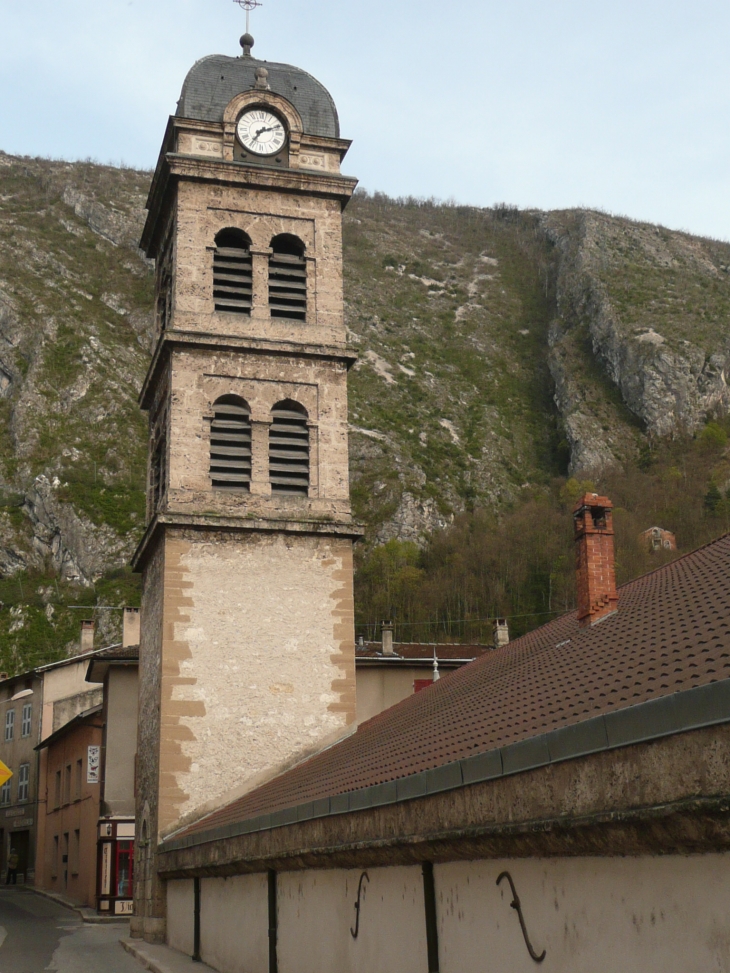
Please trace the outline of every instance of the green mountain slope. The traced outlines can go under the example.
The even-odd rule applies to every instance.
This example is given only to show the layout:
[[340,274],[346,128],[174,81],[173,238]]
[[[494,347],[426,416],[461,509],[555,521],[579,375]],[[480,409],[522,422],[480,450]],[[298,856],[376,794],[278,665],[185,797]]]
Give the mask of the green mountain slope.
[[[486,210],[357,195],[345,213],[345,299],[350,340],[361,356],[351,376],[351,474],[354,508],[368,529],[361,560],[380,542],[415,542],[415,560],[428,556],[430,533],[460,521],[440,538],[455,537],[471,510],[484,511],[493,531],[529,503],[558,495],[568,473],[585,478],[630,477],[663,441],[696,434],[711,416],[726,415],[730,319],[730,246],[591,212],[520,212],[507,206]],[[151,350],[152,270],[136,249],[150,174],[101,166],[14,158],[0,153],[0,595],[0,669],[16,668],[62,654],[73,640],[85,605],[119,605],[136,599],[137,582],[124,567],[139,538],[143,519],[147,429],[135,402]],[[691,490],[728,489],[715,454]],[[115,636],[119,612],[98,609],[101,641]],[[360,598],[380,607],[377,592],[365,595]]]

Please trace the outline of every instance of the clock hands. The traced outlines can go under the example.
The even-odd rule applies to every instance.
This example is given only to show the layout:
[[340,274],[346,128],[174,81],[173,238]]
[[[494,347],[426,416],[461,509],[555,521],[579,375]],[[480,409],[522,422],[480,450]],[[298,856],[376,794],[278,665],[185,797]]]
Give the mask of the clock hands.
[[270,126],[268,127],[264,127],[257,131],[255,136],[255,140],[258,140],[261,135],[266,132],[272,132],[277,130],[281,126]]

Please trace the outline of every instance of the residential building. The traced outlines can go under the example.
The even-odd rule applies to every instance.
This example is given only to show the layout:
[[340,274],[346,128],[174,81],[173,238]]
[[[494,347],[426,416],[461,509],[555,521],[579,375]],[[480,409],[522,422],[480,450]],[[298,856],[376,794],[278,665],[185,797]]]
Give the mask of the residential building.
[[8,856],[13,849],[18,855],[18,881],[31,884],[34,880],[37,819],[38,783],[38,756],[34,749],[39,739],[42,697],[42,679],[35,671],[0,681],[0,759],[14,775],[0,787],[0,875],[5,876]]
[[120,915],[131,914],[133,910],[133,879],[135,823],[135,773],[138,713],[138,668],[139,610],[126,609],[123,644],[102,650],[89,661],[87,678],[91,683],[103,683],[102,740],[100,775],[100,802],[98,824],[98,857],[96,905],[99,912]]
[[97,838],[100,792],[100,765],[102,734],[102,705],[97,706],[80,713],[67,722],[38,745],[38,750],[45,754],[46,777],[42,780],[46,793],[43,846],[39,844],[36,868],[36,885],[58,893],[76,905],[94,907],[96,900]]
[[36,752],[37,744],[79,713],[100,703],[102,696],[101,686],[91,687],[85,680],[88,661],[93,652],[93,622],[83,622],[80,645],[84,653],[10,677],[0,673],[0,758],[14,774],[0,789],[0,876],[4,876],[9,852],[13,848],[19,857],[18,878],[20,882],[33,883],[35,879],[37,850],[43,839],[43,814],[38,814],[39,802],[44,808],[45,792],[38,785],[39,779],[45,779],[45,754]]
[[489,652],[492,647],[478,644],[467,645],[455,644],[401,643],[392,641],[392,627],[384,623],[382,642],[360,642],[356,644],[357,724],[367,720],[412,694],[428,687],[435,681]]
[[[89,660],[94,656],[93,643],[93,623],[82,623],[81,647],[86,651],[40,668],[33,671],[41,681],[41,691],[39,700],[40,718],[35,745],[46,740],[82,713],[86,713],[102,704],[103,690],[101,685],[93,686],[86,681]],[[49,776],[47,748],[40,748],[37,753],[36,780],[40,782],[38,788],[37,834],[35,851],[36,873],[36,884],[44,887],[46,870],[42,863],[44,858],[47,839],[45,828],[49,807],[48,800],[53,800],[53,783],[49,792],[47,783]]]
[[641,537],[652,551],[661,550],[676,551],[677,547],[675,534],[668,530],[658,527],[652,527],[641,533]]

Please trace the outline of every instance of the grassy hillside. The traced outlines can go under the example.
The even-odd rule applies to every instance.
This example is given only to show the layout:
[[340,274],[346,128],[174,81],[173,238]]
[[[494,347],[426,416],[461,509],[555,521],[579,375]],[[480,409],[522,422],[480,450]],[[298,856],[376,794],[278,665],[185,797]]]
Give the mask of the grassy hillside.
[[[401,637],[485,638],[491,614],[510,614],[516,632],[572,604],[569,500],[585,481],[606,488],[619,504],[620,571],[625,578],[655,563],[634,544],[637,530],[656,522],[677,531],[682,550],[723,529],[730,476],[726,456],[726,372],[730,335],[730,246],[599,214],[521,212],[507,206],[484,210],[358,194],[345,213],[345,301],[350,340],[361,356],[351,375],[351,479],[354,508],[368,533],[358,553],[358,619],[363,633],[385,615],[395,615]],[[100,623],[100,645],[118,632],[119,606],[138,600],[138,580],[125,568],[143,525],[147,428],[135,401],[151,352],[152,269],[136,249],[150,174],[130,170],[0,156],[0,669],[14,670],[66,654],[82,617],[94,611]]]

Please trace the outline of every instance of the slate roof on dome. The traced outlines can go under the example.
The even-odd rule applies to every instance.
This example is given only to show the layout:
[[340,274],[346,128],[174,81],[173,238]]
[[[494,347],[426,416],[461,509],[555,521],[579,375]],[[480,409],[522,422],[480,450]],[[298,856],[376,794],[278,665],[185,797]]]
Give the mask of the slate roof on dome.
[[403,778],[599,716],[730,678],[730,533],[717,540],[619,588],[619,610],[592,627],[580,628],[575,610],[487,654],[360,725],[355,733],[184,829],[175,839],[183,839],[260,815]]
[[299,68],[286,64],[258,60],[250,56],[232,57],[214,54],[197,61],[186,77],[176,113],[178,117],[222,123],[225,108],[235,96],[255,87],[255,70],[261,66],[269,70],[268,81],[271,91],[287,99],[299,111],[306,134],[339,139],[340,131],[337,110],[332,97],[324,86],[311,75]]

